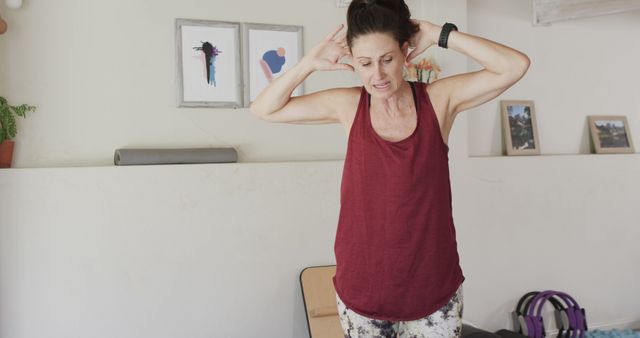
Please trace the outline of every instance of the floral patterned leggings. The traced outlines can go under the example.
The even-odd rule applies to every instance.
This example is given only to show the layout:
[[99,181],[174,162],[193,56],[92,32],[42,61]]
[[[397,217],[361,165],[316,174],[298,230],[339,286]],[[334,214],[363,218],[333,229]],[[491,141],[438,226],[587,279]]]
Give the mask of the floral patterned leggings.
[[424,318],[411,321],[394,321],[380,320],[368,318],[356,313],[346,307],[336,293],[339,317],[344,333],[344,338],[447,338],[460,337],[462,324],[463,304],[463,299],[462,284],[460,286],[450,301],[437,311]]

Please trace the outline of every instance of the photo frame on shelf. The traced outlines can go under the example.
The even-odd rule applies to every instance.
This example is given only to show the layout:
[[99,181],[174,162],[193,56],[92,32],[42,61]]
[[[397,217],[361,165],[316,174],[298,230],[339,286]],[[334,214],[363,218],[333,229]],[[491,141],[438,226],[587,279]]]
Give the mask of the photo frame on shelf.
[[176,19],[175,26],[177,82],[177,107],[226,107],[237,108],[243,106],[240,31],[240,23],[204,20]]
[[[244,104],[247,108],[268,84],[280,76],[299,62],[303,55],[303,26],[278,25],[251,23],[242,23],[243,50],[244,80]],[[304,94],[304,87],[301,83],[293,92],[291,96],[298,96]]]
[[612,116],[599,115],[595,116],[588,116],[588,120],[592,143],[594,146],[596,153],[634,153],[634,148],[626,116]]
[[538,133],[536,119],[534,101],[528,100],[501,100],[501,117],[503,129],[503,138],[505,142],[506,150],[507,155],[539,155],[540,153]]

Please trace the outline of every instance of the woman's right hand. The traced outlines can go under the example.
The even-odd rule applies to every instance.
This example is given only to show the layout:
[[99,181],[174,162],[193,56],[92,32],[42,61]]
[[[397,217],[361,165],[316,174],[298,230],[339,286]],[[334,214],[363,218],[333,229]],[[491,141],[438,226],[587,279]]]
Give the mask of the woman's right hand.
[[345,56],[351,56],[346,40],[346,33],[337,34],[344,28],[344,24],[340,24],[334,31],[325,37],[323,41],[316,46],[303,57],[302,61],[309,63],[313,68],[315,70],[348,70],[353,71],[354,69],[352,65],[341,63],[340,60]]

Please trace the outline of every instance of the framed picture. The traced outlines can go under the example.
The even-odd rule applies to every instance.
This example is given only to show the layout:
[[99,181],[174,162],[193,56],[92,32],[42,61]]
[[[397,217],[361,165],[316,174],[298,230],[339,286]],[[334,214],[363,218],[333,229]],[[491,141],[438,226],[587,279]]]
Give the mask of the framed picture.
[[[244,90],[244,103],[247,108],[268,84],[280,76],[299,62],[303,55],[303,26],[274,25],[246,23],[243,26],[243,38]],[[305,92],[302,84],[293,91],[292,96],[299,96]]]
[[536,123],[535,110],[533,101],[519,100],[509,100],[507,101],[501,101],[501,109],[503,132],[506,148],[507,155],[535,155],[540,154],[538,134]]
[[634,151],[633,143],[631,137],[626,116],[588,116],[591,138],[597,153],[633,153]]
[[240,42],[240,24],[231,22],[180,19],[176,19],[176,43],[178,107],[231,107],[235,108],[243,106]]

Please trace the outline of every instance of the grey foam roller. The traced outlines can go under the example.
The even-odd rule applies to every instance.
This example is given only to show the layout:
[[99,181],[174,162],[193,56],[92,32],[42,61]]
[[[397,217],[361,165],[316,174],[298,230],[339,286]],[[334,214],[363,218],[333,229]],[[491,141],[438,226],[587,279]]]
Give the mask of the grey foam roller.
[[176,149],[116,149],[114,156],[114,165],[143,165],[166,164],[185,164],[208,163],[228,163],[237,162],[237,151],[233,148],[180,148]]

